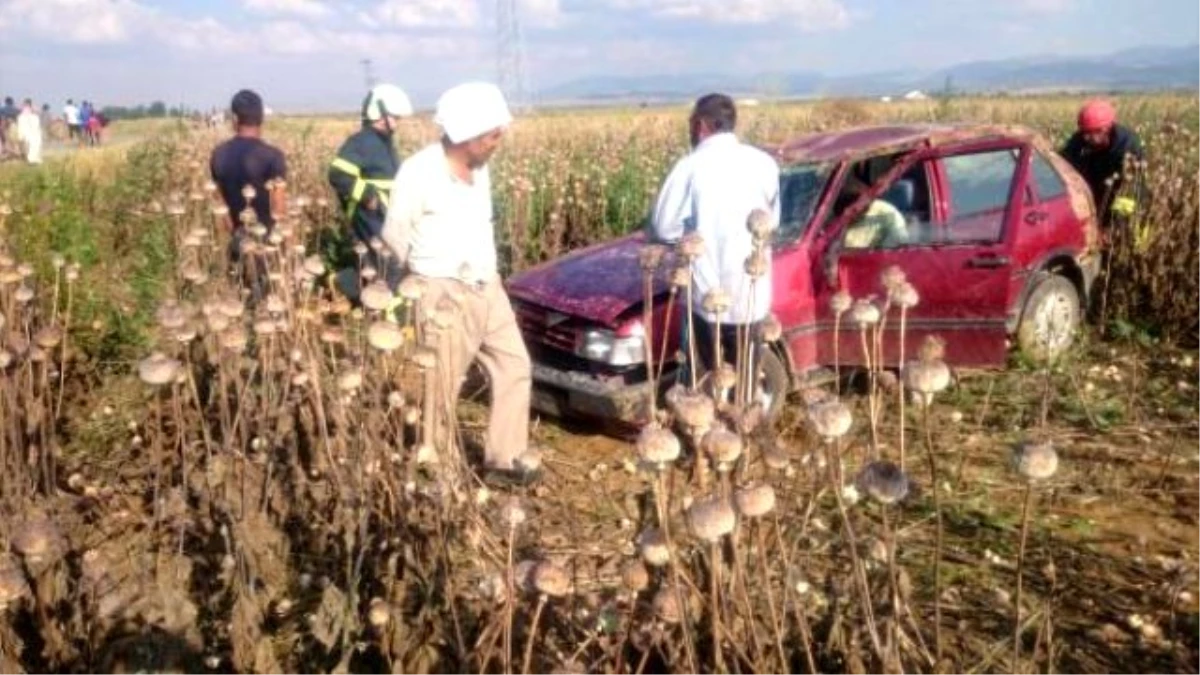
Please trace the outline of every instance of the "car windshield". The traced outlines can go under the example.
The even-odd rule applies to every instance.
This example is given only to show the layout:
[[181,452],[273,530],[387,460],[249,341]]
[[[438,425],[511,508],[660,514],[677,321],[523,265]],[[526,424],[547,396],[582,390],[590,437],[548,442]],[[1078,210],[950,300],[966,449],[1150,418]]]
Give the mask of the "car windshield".
[[775,235],[776,244],[794,241],[803,235],[810,222],[821,196],[831,168],[829,164],[798,164],[782,168],[780,178],[780,196],[781,200],[780,223]]

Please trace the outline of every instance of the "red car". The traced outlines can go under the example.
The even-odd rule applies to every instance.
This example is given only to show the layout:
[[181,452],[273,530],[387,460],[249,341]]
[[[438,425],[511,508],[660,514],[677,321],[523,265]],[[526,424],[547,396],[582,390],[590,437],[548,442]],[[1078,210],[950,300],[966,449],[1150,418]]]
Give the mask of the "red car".
[[[774,414],[788,392],[834,363],[834,320],[829,298],[843,288],[855,298],[875,296],[882,303],[881,272],[892,264],[902,268],[921,300],[907,315],[906,353],[910,356],[926,334],[945,338],[947,363],[958,366],[1004,366],[1010,343],[1036,355],[1058,355],[1070,345],[1099,267],[1098,232],[1092,196],[1082,178],[1038,135],[1022,127],[970,126],[881,126],[807,135],[768,150],[781,166],[781,221],[773,242],[773,311],[784,327],[782,339],[772,345],[764,364],[763,389]],[[547,414],[591,417],[637,424],[646,420],[645,328],[642,324],[643,284],[637,253],[647,240],[641,232],[575,252],[512,277],[508,288],[534,364],[534,407]],[[652,337],[657,355],[666,339],[666,387],[677,364],[682,300],[666,313],[668,259],[657,278]],[[861,237],[859,217],[877,200],[886,202],[902,213],[905,231],[897,237]],[[845,365],[863,362],[859,330],[843,320],[839,359]],[[899,321],[889,320],[883,340],[885,361],[897,365]]]

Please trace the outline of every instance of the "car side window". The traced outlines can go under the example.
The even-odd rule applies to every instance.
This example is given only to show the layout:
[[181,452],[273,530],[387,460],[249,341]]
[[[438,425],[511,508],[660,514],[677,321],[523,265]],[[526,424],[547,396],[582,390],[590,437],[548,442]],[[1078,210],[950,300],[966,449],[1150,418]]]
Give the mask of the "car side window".
[[1018,165],[1019,151],[1014,148],[948,156],[942,160],[949,191],[950,214],[946,229],[946,242],[994,242],[1000,240],[1012,182]]
[[[925,163],[918,163],[909,169],[884,190],[852,222],[848,223],[842,234],[841,247],[846,251],[893,249],[930,243],[932,236],[930,195]],[[879,166],[868,164],[869,160],[854,166],[838,200],[845,208],[854,200],[868,184],[862,176],[881,176],[891,165]]]
[[1067,192],[1066,185],[1062,178],[1042,153],[1038,152],[1033,157],[1031,165],[1033,180],[1037,190],[1039,199],[1044,202],[1064,196]]

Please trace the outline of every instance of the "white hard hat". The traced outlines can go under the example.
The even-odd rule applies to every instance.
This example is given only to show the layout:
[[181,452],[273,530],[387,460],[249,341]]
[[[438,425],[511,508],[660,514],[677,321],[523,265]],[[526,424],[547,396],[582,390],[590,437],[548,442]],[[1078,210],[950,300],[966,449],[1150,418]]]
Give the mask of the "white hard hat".
[[364,106],[364,117],[370,121],[381,120],[384,114],[396,117],[404,117],[413,115],[413,108],[409,98],[401,88],[391,84],[381,84],[374,87],[370,92]]
[[513,119],[501,91],[493,84],[481,82],[471,82],[454,87],[444,93],[437,102],[435,120],[452,143],[459,143],[481,135],[495,129],[507,126]]

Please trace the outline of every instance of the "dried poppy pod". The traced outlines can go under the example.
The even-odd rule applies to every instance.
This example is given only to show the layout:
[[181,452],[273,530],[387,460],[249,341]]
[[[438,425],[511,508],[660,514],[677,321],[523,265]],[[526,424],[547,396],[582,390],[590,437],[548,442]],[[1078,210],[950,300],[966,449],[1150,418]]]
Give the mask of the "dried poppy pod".
[[900,284],[906,283],[906,276],[903,270],[897,265],[890,265],[883,270],[880,278],[882,287],[891,294]]
[[224,205],[216,205],[211,208],[211,214],[215,217],[219,218],[223,218],[228,216],[230,212],[228,207]]
[[715,406],[713,400],[709,397],[697,392],[693,393],[685,392],[676,398],[673,412],[687,434],[695,438],[701,436],[711,428],[715,418]]
[[377,281],[370,284],[363,289],[360,295],[360,299],[364,307],[372,311],[383,311],[389,306],[393,298],[393,294],[386,284],[381,281]]
[[7,285],[11,285],[20,282],[23,278],[15,268],[9,267],[0,271],[0,284]]
[[0,615],[9,607],[30,596],[30,590],[24,573],[18,561],[11,555],[7,553],[0,553]]
[[686,288],[690,286],[692,277],[690,268],[686,266],[677,266],[671,270],[669,280],[672,287],[679,288]]
[[215,334],[223,332],[230,325],[230,321],[225,315],[218,313],[213,313],[206,317],[206,325],[209,332]]
[[399,391],[393,391],[388,394],[387,401],[389,408],[395,410],[403,409],[407,403],[403,392]]
[[738,513],[747,518],[754,518],[763,516],[771,512],[775,508],[776,502],[775,492],[771,486],[766,484],[745,486],[734,494],[734,500]]
[[0,349],[0,370],[7,369],[12,364],[15,359],[14,355],[6,349]]
[[903,373],[906,387],[917,394],[922,404],[926,406],[931,405],[934,395],[946,389],[951,381],[950,370],[942,360],[923,360],[911,361],[905,367]]
[[50,350],[58,346],[62,341],[64,333],[62,329],[56,324],[50,324],[39,330],[34,336],[34,342],[43,349]]
[[695,535],[703,541],[711,543],[719,540],[733,531],[736,523],[736,516],[728,501],[719,497],[712,497],[695,502],[687,510],[687,518],[689,526]]
[[415,351],[411,357],[412,363],[422,370],[427,371],[436,367],[438,362],[437,352],[429,347],[420,347]]
[[787,451],[775,443],[771,443],[763,448],[762,455],[764,462],[769,469],[776,471],[785,471],[790,465],[791,459]]
[[161,327],[168,330],[174,330],[183,326],[188,319],[189,312],[177,304],[171,302],[159,308],[156,312],[156,319]]
[[269,294],[265,300],[265,308],[268,313],[277,315],[285,313],[287,308],[287,304],[282,298],[275,294]]
[[1047,441],[1042,443],[1028,442],[1021,443],[1014,448],[1012,459],[1014,469],[1024,478],[1029,481],[1039,481],[1048,479],[1054,475],[1058,467],[1058,458],[1056,450],[1051,442]]
[[347,393],[356,391],[362,386],[363,380],[363,376],[360,370],[351,368],[346,370],[340,374],[337,379],[337,384],[340,391]]
[[721,364],[714,372],[712,376],[712,381],[714,393],[717,393],[729,390],[735,387],[738,379],[736,371],[730,366],[726,364]]
[[405,340],[403,332],[397,324],[384,320],[379,320],[372,323],[368,329],[367,339],[369,344],[376,349],[386,352],[391,352],[402,346]]
[[720,315],[727,311],[730,307],[732,302],[729,294],[724,289],[716,288],[707,293],[702,301],[702,307],[705,312],[715,315]]
[[859,473],[855,481],[858,490],[877,502],[884,505],[889,505],[897,503],[904,499],[909,492],[910,484],[908,477],[901,468],[889,461],[874,461],[867,464]]
[[891,299],[893,304],[903,309],[910,309],[916,306],[919,302],[919,295],[915,288],[909,283],[905,281],[893,288],[891,292]]
[[185,281],[193,285],[198,286],[202,285],[208,281],[208,275],[196,265],[187,264],[181,272],[181,278]]
[[705,250],[705,243],[702,237],[694,231],[683,236],[677,244],[677,251],[680,256],[687,261],[691,262],[702,256]]
[[527,520],[527,514],[520,501],[515,496],[506,501],[499,511],[500,522],[511,530],[523,525]]
[[277,332],[278,326],[276,322],[270,319],[263,318],[254,322],[252,329],[255,334],[261,336],[269,336],[273,335]]
[[760,327],[761,335],[764,341],[768,343],[775,342],[781,339],[783,330],[782,325],[778,318],[772,313],[767,316],[762,322]]
[[754,279],[760,278],[766,275],[769,270],[770,264],[770,259],[768,251],[761,249],[753,252],[748,256],[745,262],[744,269],[745,273],[750,277]]
[[621,571],[622,575],[622,584],[625,590],[634,593],[639,593],[647,588],[650,582],[650,575],[644,564],[639,560],[634,559],[626,562],[623,566]]
[[719,426],[712,429],[702,437],[701,448],[712,460],[718,471],[728,471],[741,456],[743,451],[743,445],[741,437],[737,434],[723,427]]
[[192,322],[188,322],[187,324],[171,333],[173,339],[177,342],[186,344],[194,340],[197,336],[199,331],[196,323]]
[[319,255],[311,255],[305,258],[302,266],[305,272],[313,277],[318,277],[325,273],[325,266]]
[[219,301],[217,307],[219,312],[230,319],[238,319],[242,317],[245,311],[245,306],[240,300],[233,298],[226,298]]
[[664,533],[658,528],[649,528],[638,534],[637,545],[640,556],[645,563],[653,567],[661,567],[667,564],[671,558],[671,550]]
[[835,315],[839,315],[843,314],[849,310],[853,304],[853,300],[849,293],[844,290],[839,290],[830,298],[830,306],[831,310]]
[[655,595],[653,599],[652,604],[656,617],[664,623],[673,625],[680,623],[684,617],[684,612],[683,608],[680,604],[678,595],[675,591],[664,587],[659,590]]
[[432,444],[428,443],[422,443],[415,448],[415,460],[418,466],[425,466],[436,465],[438,462],[438,453]]
[[173,383],[180,372],[182,366],[180,362],[161,353],[155,353],[138,363],[138,377],[145,383],[152,386],[159,386]]
[[875,324],[879,322],[881,315],[879,308],[872,302],[868,300],[862,299],[855,302],[850,312],[851,316],[851,320],[863,327]]
[[808,407],[808,418],[817,434],[828,442],[841,438],[849,431],[852,421],[852,416],[849,408],[839,400],[833,399],[813,404]]
[[234,353],[240,353],[245,350],[248,342],[245,331],[234,328],[222,333],[220,339],[220,344],[221,348]]
[[34,268],[28,263],[22,263],[17,266],[17,270],[23,279],[27,279],[34,275]]
[[58,529],[50,519],[40,516],[27,521],[17,528],[12,536],[12,546],[14,551],[23,558],[28,567],[37,567],[56,559],[64,551],[64,543]]
[[24,356],[28,353],[30,346],[29,342],[21,332],[9,332],[7,339],[7,345],[9,350],[18,358]]
[[242,188],[241,193],[244,199],[248,203],[253,200],[257,193],[256,189],[251,185],[247,184]]
[[387,602],[380,598],[376,597],[370,601],[367,613],[368,624],[374,629],[378,631],[387,626],[391,619],[391,607]]
[[533,571],[531,580],[534,588],[540,594],[551,597],[562,597],[568,594],[571,588],[571,579],[564,569],[550,561],[542,561],[536,565]]
[[943,360],[945,357],[945,341],[939,337],[930,335],[925,338],[918,351],[918,358],[921,360],[930,361]]
[[34,296],[34,291],[27,285],[23,284],[14,292],[14,298],[18,303],[25,304],[33,300]]
[[345,342],[344,332],[340,328],[331,326],[323,329],[320,334],[320,341],[325,344],[341,344]]
[[415,275],[410,274],[404,277],[398,287],[398,293],[403,300],[410,302],[416,302],[420,300],[425,292],[427,284],[423,278]]
[[203,244],[202,240],[191,233],[188,233],[183,239],[181,243],[183,248],[198,248]]
[[669,430],[662,428],[654,423],[643,428],[639,434],[636,444],[637,453],[640,460],[660,470],[665,465],[675,461],[681,453],[681,445],[677,436]]
[[656,244],[645,244],[639,251],[639,265],[643,272],[652,273],[658,269],[667,250],[662,245]]
[[761,209],[754,209],[750,213],[747,219],[747,230],[756,242],[763,242],[767,240],[771,233],[772,227],[771,218],[771,214],[765,210]]

